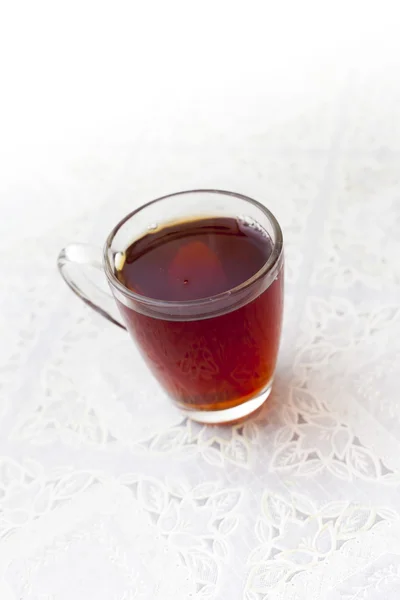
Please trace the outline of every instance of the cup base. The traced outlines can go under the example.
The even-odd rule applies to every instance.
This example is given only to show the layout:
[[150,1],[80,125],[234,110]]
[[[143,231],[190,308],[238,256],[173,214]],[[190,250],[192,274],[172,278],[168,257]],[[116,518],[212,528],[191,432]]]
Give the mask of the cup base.
[[272,388],[272,378],[265,388],[254,397],[238,405],[227,409],[210,411],[204,410],[191,410],[183,409],[183,412],[192,420],[204,424],[218,425],[229,424],[242,420],[249,416],[259,409],[265,402],[269,396]]

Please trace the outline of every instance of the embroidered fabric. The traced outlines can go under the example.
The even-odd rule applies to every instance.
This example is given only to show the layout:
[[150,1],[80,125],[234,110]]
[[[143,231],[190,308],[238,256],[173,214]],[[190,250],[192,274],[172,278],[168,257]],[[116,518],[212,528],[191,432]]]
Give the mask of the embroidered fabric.
[[[133,198],[119,194],[97,203],[100,173],[94,169],[91,205],[72,201],[60,224],[53,214],[46,229],[23,240],[2,242],[1,266],[4,285],[0,291],[1,356],[0,369],[0,600],[134,599],[249,600],[389,600],[400,595],[400,417],[398,371],[400,360],[400,243],[399,154],[392,128],[384,128],[373,109],[392,82],[375,74],[347,80],[337,94],[317,106],[314,117],[297,115],[289,136],[284,124],[278,125],[273,140],[247,133],[249,156],[244,160],[242,139],[226,141],[210,132],[207,153],[195,155],[211,180],[227,173],[223,186],[243,191],[267,204],[280,220],[285,234],[287,274],[284,334],[275,384],[268,405],[255,418],[231,427],[207,427],[191,422],[175,409],[147,371],[128,335],[102,320],[71,296],[53,266],[58,250],[68,241],[101,242],[112,225],[134,205],[157,195],[147,172],[131,174],[129,168],[119,174],[121,188],[137,190]],[[181,170],[165,162],[167,192],[177,190],[196,170],[189,142],[178,141],[174,152]],[[387,97],[387,120],[398,123],[398,101],[392,105]],[[154,146],[141,140],[143,157],[154,155]],[[103,154],[100,166],[113,158]],[[64,181],[75,177],[67,169]]]

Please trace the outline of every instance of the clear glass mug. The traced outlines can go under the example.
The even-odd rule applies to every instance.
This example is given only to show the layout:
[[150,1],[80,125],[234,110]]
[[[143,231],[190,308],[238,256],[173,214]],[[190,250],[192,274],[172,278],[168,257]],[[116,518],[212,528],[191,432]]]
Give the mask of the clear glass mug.
[[[262,406],[270,394],[276,363],[280,338],[283,307],[283,239],[280,225],[270,211],[257,201],[240,194],[217,190],[194,190],[176,193],[153,200],[130,213],[113,228],[105,243],[102,260],[100,250],[84,244],[73,244],[62,250],[58,258],[58,268],[67,285],[91,307],[119,327],[127,329],[139,348],[148,366],[172,400],[191,418],[202,423],[220,424],[235,421],[249,415]],[[188,301],[165,301],[143,296],[125,287],[115,275],[116,261],[136,239],[169,223],[211,217],[232,217],[266,232],[272,244],[272,251],[262,268],[250,278],[234,288],[214,296]],[[96,284],[90,272],[93,268],[104,271],[113,295],[107,294]]]

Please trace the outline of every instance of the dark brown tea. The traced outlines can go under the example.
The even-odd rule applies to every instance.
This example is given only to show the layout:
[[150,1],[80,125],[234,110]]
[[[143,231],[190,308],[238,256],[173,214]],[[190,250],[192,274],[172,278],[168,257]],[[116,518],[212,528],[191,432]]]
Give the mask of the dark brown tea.
[[[282,269],[270,286],[245,305],[235,308],[229,293],[226,294],[226,313],[208,318],[203,316],[197,319],[167,320],[145,315],[118,302],[128,328],[137,342],[149,366],[170,395],[186,409],[203,410],[219,410],[233,407],[261,393],[268,385],[274,373],[280,336],[283,296],[283,277]],[[125,287],[143,296],[163,301],[195,301],[233,290],[255,275],[265,264],[272,251],[272,241],[266,233],[232,218],[206,218],[168,225],[144,236],[126,249],[124,260],[115,275]]]

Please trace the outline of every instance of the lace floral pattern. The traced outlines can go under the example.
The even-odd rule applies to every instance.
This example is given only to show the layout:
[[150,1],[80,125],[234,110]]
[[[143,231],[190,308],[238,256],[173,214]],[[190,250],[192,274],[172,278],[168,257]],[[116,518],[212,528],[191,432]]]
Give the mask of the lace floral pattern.
[[[400,355],[399,262],[394,259],[400,252],[399,154],[391,135],[399,116],[392,114],[390,132],[380,118],[370,122],[365,118],[375,98],[382,98],[379,84],[351,77],[345,90],[348,101],[336,113],[333,100],[288,126],[276,125],[285,149],[259,133],[246,137],[252,150],[251,161],[241,139],[209,145],[201,166],[214,184],[226,172],[233,188],[242,189],[269,205],[284,228],[286,260],[285,322],[283,339],[273,391],[266,407],[253,418],[230,427],[208,427],[191,422],[175,408],[149,374],[128,335],[102,320],[71,296],[56,274],[54,260],[62,244],[76,240],[101,243],[113,223],[144,199],[156,196],[148,187],[149,172],[127,169],[122,187],[136,190],[122,199],[107,200],[101,209],[94,196],[92,210],[71,220],[11,247],[2,243],[1,265],[7,285],[0,292],[0,325],[4,344],[0,344],[0,600],[81,600],[94,597],[99,600],[220,600],[397,600],[400,595],[400,416],[398,374]],[[192,149],[186,140],[168,166],[172,191],[186,169],[192,182]],[[164,149],[143,143],[143,151],[162,159]]]
[[[20,589],[29,598],[35,598],[32,591],[41,577],[46,585],[55,585],[54,570],[61,568],[59,563],[68,560],[76,562],[76,570],[92,544],[96,549],[97,558],[109,570],[118,572],[108,574],[113,579],[123,576],[126,598],[151,597],[204,598],[213,598],[220,583],[222,567],[230,561],[231,546],[228,542],[237,529],[239,522],[238,510],[244,492],[237,488],[227,488],[214,481],[206,481],[193,487],[181,481],[167,481],[132,473],[122,474],[117,479],[106,476],[102,472],[74,471],[69,468],[55,468],[46,473],[42,465],[32,459],[19,463],[10,459],[4,459],[1,464],[3,488],[0,504],[1,518],[0,536],[8,553],[7,560],[4,564],[11,579],[18,576]],[[173,569],[175,577],[163,582],[161,578],[165,568]],[[22,554],[17,552],[16,544],[20,544],[25,540]],[[23,558],[27,563],[22,575],[20,562]],[[112,589],[105,576],[105,589]],[[28,538],[34,531],[38,537],[33,539]],[[115,599],[121,597],[113,591]]]
[[287,582],[294,581],[298,573],[311,573],[314,567],[325,562],[349,540],[355,539],[364,532],[373,531],[375,525],[383,521],[386,526],[398,521],[398,514],[383,507],[374,508],[344,501],[331,502],[318,507],[308,498],[299,494],[292,494],[288,499],[268,492],[262,497],[261,514],[256,523],[255,532],[259,544],[252,552],[248,560],[251,568],[246,585],[246,598],[257,600],[270,593],[276,594],[287,587]]
[[350,162],[346,159],[340,163],[334,202],[329,219],[325,224],[321,256],[317,261],[312,280],[314,284],[325,285],[333,285],[338,290],[355,289],[358,285],[370,290],[389,289],[400,284],[400,270],[397,261],[392,261],[390,257],[398,255],[400,244],[398,235],[400,224],[400,207],[398,187],[399,181],[397,160],[383,154],[371,156],[362,160],[351,158]]

